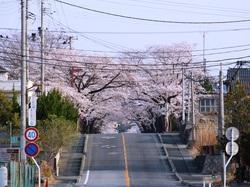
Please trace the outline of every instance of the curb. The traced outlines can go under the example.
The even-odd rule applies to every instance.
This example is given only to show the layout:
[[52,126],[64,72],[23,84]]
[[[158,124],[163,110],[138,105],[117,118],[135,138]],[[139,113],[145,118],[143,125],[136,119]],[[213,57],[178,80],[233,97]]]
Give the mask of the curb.
[[83,171],[85,166],[86,156],[87,151],[88,139],[88,135],[87,134],[85,135],[86,137],[84,144],[84,148],[83,153],[82,160],[80,168],[79,176],[77,180],[77,183],[79,183],[81,179],[81,178],[83,175]]
[[183,181],[179,174],[177,173],[176,169],[172,160],[169,156],[169,154],[165,146],[164,145],[161,135],[158,133],[157,132],[158,139],[159,137],[160,142],[162,145],[162,147],[165,153],[169,163],[171,167],[172,171],[175,175],[177,179],[181,182],[183,182]]
[[160,133],[157,133],[157,135],[161,144],[162,144],[162,147],[166,155],[166,159],[167,158],[173,173],[174,173],[177,179],[177,181],[178,179],[180,183],[181,181],[181,183],[190,187],[194,187],[195,184],[202,184],[199,182],[189,182],[185,180],[183,180],[183,179],[178,173],[176,170],[176,167],[175,167],[173,162],[171,158],[170,159],[169,154],[165,146],[164,145],[162,138]]

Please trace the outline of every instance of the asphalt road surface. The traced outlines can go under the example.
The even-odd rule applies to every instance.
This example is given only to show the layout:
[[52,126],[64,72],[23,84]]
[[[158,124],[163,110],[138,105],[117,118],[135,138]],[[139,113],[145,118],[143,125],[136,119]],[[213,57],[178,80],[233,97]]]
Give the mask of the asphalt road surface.
[[163,154],[157,135],[151,134],[120,134],[104,135],[98,134],[100,135],[90,135],[88,140],[87,151],[87,158],[85,163],[84,174],[81,181],[81,186],[88,187],[179,187],[184,186],[179,182],[178,182],[175,176],[171,171],[170,167]]

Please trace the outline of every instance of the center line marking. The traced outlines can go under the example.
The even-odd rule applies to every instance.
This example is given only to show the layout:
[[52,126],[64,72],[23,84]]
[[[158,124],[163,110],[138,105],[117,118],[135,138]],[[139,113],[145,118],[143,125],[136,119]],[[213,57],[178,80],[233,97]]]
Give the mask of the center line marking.
[[130,179],[128,170],[128,166],[127,153],[126,144],[124,136],[124,134],[122,134],[122,141],[124,152],[125,169],[124,173],[125,177],[125,179],[126,187],[130,187]]

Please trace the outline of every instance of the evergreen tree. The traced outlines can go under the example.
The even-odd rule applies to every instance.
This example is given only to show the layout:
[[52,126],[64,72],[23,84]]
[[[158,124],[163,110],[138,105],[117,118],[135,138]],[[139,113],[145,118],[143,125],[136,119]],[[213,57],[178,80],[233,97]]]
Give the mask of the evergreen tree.
[[227,127],[229,127],[233,126],[239,129],[240,133],[240,138],[236,141],[239,145],[239,152],[237,155],[239,163],[243,163],[249,166],[250,166],[249,158],[250,154],[249,146],[250,144],[250,97],[245,93],[244,88],[241,84],[237,83],[233,90],[232,90],[226,95],[225,102],[225,123]]
[[1,127],[5,127],[8,129],[7,125],[10,125],[11,122],[12,128],[12,133],[14,134],[18,134],[19,132],[20,114],[20,107],[17,101],[17,93],[16,93],[13,88],[12,98],[10,100],[4,92],[0,91],[0,125]]
[[239,128],[240,132],[249,132],[250,124],[250,99],[245,92],[244,88],[241,84],[237,83],[234,89],[227,94],[225,99],[225,103],[226,125],[229,126],[233,126],[237,128]]
[[11,120],[12,112],[12,104],[11,102],[6,95],[6,94],[0,91],[0,122],[1,126],[3,126],[7,124],[6,122]]
[[40,120],[48,119],[49,115],[55,115],[59,117],[63,117],[68,120],[76,122],[77,120],[78,115],[78,111],[76,107],[74,105],[67,97],[63,97],[61,93],[57,90],[54,89],[46,95],[47,94],[44,94],[38,98],[37,111],[37,119]]

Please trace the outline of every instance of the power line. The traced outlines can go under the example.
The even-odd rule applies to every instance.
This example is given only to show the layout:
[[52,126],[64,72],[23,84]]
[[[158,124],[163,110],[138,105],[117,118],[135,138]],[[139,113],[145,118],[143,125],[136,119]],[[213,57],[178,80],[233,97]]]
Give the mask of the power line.
[[[46,52],[48,56],[49,55],[62,55],[68,57],[79,57],[92,58],[96,58],[113,59],[121,59],[119,60],[126,59],[132,59],[130,58],[137,59],[155,59],[155,57],[149,54],[151,53],[149,51],[148,54],[150,56],[136,56],[136,53],[135,55],[130,57],[131,56],[107,56],[89,55],[71,54],[64,53],[50,52]],[[250,48],[245,48],[243,49],[231,50],[219,52],[207,53],[206,56],[210,56],[215,55],[232,53],[236,52],[249,51],[250,49]],[[178,57],[184,58],[185,57],[200,57],[204,55],[202,54],[197,54],[183,55],[179,55],[180,52],[183,52],[181,51],[172,51],[174,52],[168,51],[164,51],[166,52],[162,52],[162,53],[171,54],[178,54]],[[30,52],[41,52],[38,50],[30,49]],[[4,47],[10,49],[14,49],[16,48],[10,47]],[[160,58],[166,58],[169,56],[164,56]],[[156,54],[162,54],[160,52]],[[145,52],[144,54],[146,54]]]
[[[223,29],[205,30],[193,30],[187,31],[189,30],[183,31],[119,31],[96,31],[68,31],[50,30],[49,32],[55,33],[78,34],[92,34],[111,35],[144,35],[163,34],[184,34],[203,33],[210,33],[215,32],[213,33],[220,32],[230,32],[245,31],[249,31],[250,29],[250,28],[246,27],[248,28],[241,28]],[[8,28],[4,27],[6,28],[0,28],[0,30],[16,31],[20,31],[20,29],[14,28]],[[35,32],[38,30],[30,30],[29,31]]]
[[250,19],[233,20],[221,21],[202,21],[198,22],[192,21],[179,21],[165,20],[153,19],[137,17],[130,16],[108,12],[98,10],[85,7],[77,5],[67,2],[59,0],[54,0],[60,3],[62,3],[69,6],[82,9],[88,11],[97,13],[111,16],[123,18],[136,20],[143,21],[160,23],[177,24],[224,24],[237,23],[250,22]]
[[249,14],[249,11],[245,9],[246,10],[242,9],[228,8],[215,6],[200,4],[187,3],[175,2],[163,0],[154,0],[153,2],[144,0],[128,0],[131,1],[142,2],[144,3],[155,4],[171,6],[181,6],[189,8],[203,9],[208,10],[212,10],[224,12],[228,12],[232,13],[232,12],[236,13]]
[[[79,35],[86,39],[94,43],[105,47],[110,49],[114,49],[118,47],[119,48],[123,50],[125,47],[126,49],[126,47],[116,44],[106,41],[102,39],[98,39],[97,37],[93,37],[92,35],[92,37],[81,34]],[[59,24],[68,29],[75,32],[75,30],[69,27],[57,20],[56,20]],[[53,20],[55,20],[51,15],[47,15]]]
[[[157,64],[131,64],[113,63],[103,63],[91,62],[87,62],[71,60],[64,60],[58,59],[44,58],[45,61],[54,61],[66,63],[82,64],[89,65],[98,65],[117,66],[121,65],[122,66],[137,67],[150,66],[148,67],[157,66],[165,66],[170,65],[181,66],[179,67],[175,67],[175,69],[183,69],[181,68],[187,69],[191,69],[198,66],[189,66],[185,67],[185,64],[180,64],[182,63],[176,64],[171,63]],[[211,63],[228,61],[237,60],[243,59],[250,58],[250,55],[247,56],[235,57],[220,59],[213,60],[207,61],[207,63]],[[192,62],[187,65],[194,65],[198,64],[199,65],[203,63],[203,61],[195,61],[197,62]],[[4,52],[0,52],[0,53],[5,54],[9,54],[18,56],[22,56],[20,54],[14,53]],[[32,56],[28,56],[31,58],[40,59],[40,57]],[[213,66],[215,65],[211,65],[209,66],[205,66],[208,67]],[[199,67],[204,67],[203,65]],[[173,69],[172,67],[171,70]],[[19,60],[18,58],[17,60]]]
[[[203,67],[203,65],[199,66],[197,66],[181,68],[176,68],[176,66],[173,70],[173,68],[149,68],[139,69],[137,68],[142,68],[138,66],[135,70],[135,68],[123,68],[125,67],[117,68],[110,68],[102,67],[104,68],[94,67],[90,68],[90,69],[106,71],[169,71],[174,71],[179,70],[181,72],[182,69],[191,69],[189,70],[196,69],[202,69]],[[45,65],[54,66],[52,67],[69,68],[73,68],[73,67],[77,68],[81,68],[86,69],[86,66],[65,65],[61,64],[57,64],[46,62],[45,61]],[[236,62],[230,62],[222,64],[224,66],[228,66],[233,64]],[[28,60],[29,63],[37,64],[40,65],[40,62],[32,61],[33,60]],[[217,64],[213,65],[209,65],[206,67],[216,67],[220,66],[220,64]],[[4,60],[9,60],[4,57],[0,56],[1,59]],[[108,64],[104,64],[102,65],[106,65]]]
[[[130,3],[119,2],[110,0],[101,0],[102,3],[107,3],[117,5],[127,6],[134,7],[144,8],[158,10],[164,10],[164,12],[167,11],[181,11],[177,9],[173,9],[169,7],[171,6],[174,7],[177,5],[162,4],[161,2],[161,4],[154,2],[149,2],[150,6],[145,5],[145,2],[148,3],[148,1],[143,1],[143,4],[137,1],[132,4]],[[181,10],[182,13],[188,13],[202,15],[211,15],[222,16],[226,17],[233,16],[232,14],[220,14],[216,13],[202,12],[196,10],[201,10],[199,9],[195,9],[195,11],[191,10]],[[158,6],[151,6],[154,5],[161,5],[160,7]],[[168,5],[164,7],[162,5]],[[189,8],[191,7],[186,7]],[[232,13],[231,11],[230,13]],[[245,14],[247,14],[246,12]],[[134,4],[135,3],[137,4]],[[242,16],[241,17],[242,19]]]
[[[90,52],[107,53],[111,53],[122,54],[126,53],[133,54],[139,54],[150,53],[154,54],[169,53],[174,53],[176,52],[158,51],[141,51],[134,49],[134,51],[126,51],[128,50],[120,51],[107,51],[99,50],[81,49],[73,49],[70,51],[79,51]],[[227,46],[212,48],[205,49],[205,51],[212,51],[228,49],[240,48],[245,47],[249,47],[250,45],[250,44],[240,44],[242,45]],[[193,49],[189,50],[180,50],[176,51],[179,53],[180,52],[201,52],[204,50],[202,49],[196,49],[192,50]],[[21,43],[16,40],[15,40],[8,38],[4,38],[4,40],[8,40],[10,42]],[[67,48],[62,48],[56,47],[58,48],[49,48],[53,50],[54,49],[56,50],[61,49],[65,49]],[[5,46],[3,47],[13,49],[13,47],[9,47]],[[40,42],[33,42],[31,43],[36,43],[40,45]],[[243,51],[247,49],[242,49]],[[1,37],[0,39],[1,41]],[[35,51],[34,49],[33,51]]]

